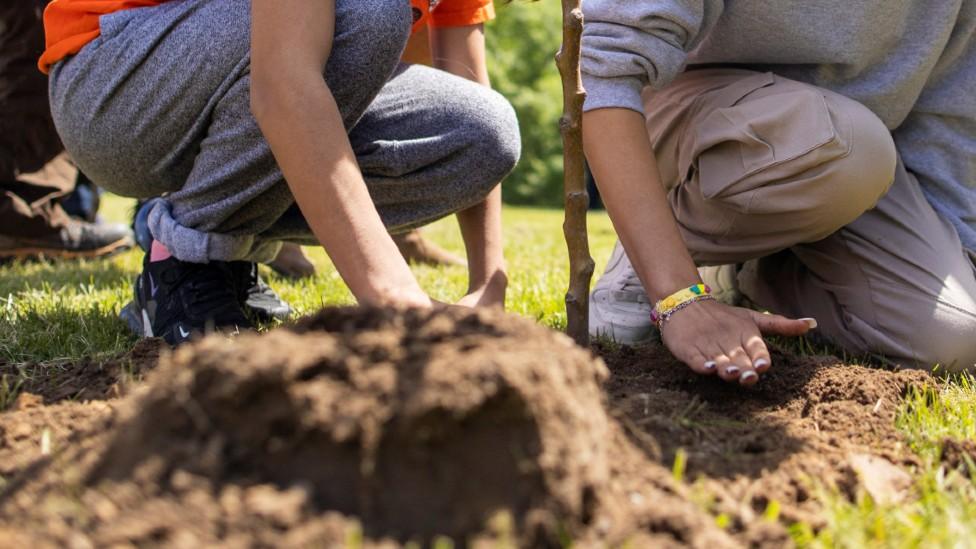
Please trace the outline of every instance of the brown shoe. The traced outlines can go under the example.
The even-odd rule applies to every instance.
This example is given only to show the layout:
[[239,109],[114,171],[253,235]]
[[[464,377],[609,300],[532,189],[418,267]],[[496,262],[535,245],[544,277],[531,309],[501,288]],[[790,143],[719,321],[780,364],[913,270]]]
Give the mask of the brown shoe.
[[0,260],[19,259],[55,258],[64,259],[93,258],[108,256],[131,248],[134,242],[131,230],[123,224],[107,223],[91,223],[71,218],[62,229],[47,236],[33,237],[26,237],[7,235],[0,235]]
[[409,232],[392,236],[394,241],[404,258],[407,262],[435,266],[467,266],[466,261],[426,239],[422,235],[418,229]]
[[300,246],[290,243],[285,243],[274,260],[268,265],[279,274],[287,278],[294,279],[299,279],[313,277],[316,273],[315,267],[306,257]]

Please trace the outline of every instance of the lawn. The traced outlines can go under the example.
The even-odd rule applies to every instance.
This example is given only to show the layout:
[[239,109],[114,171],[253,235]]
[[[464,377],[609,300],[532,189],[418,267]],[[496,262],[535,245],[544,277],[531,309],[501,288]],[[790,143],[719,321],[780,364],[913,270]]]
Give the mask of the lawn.
[[[134,342],[117,317],[117,312],[131,297],[130,283],[141,267],[141,253],[133,251],[105,261],[87,261],[57,264],[49,263],[24,264],[0,269],[0,293],[3,312],[0,340],[0,361],[11,363],[68,360],[115,354],[128,349]],[[557,328],[566,325],[562,301],[567,278],[567,262],[561,234],[561,215],[556,211],[514,207],[506,210],[505,224],[510,283],[506,309]],[[265,267],[264,274],[270,284],[301,314],[312,312],[326,305],[352,304],[353,298],[322,249],[306,248],[319,273],[315,278],[297,282],[282,279]],[[461,267],[439,268],[416,266],[415,271],[421,284],[435,299],[451,302],[461,297],[467,286],[466,271]],[[615,237],[608,218],[596,212],[590,219],[594,257],[601,267],[609,256]],[[447,249],[463,255],[463,247],[460,235],[452,219],[445,219],[425,229],[425,234]],[[102,211],[107,219],[127,222],[131,206],[129,201],[110,196],[104,200]]]
[[[976,488],[969,478],[956,472],[948,474],[942,464],[942,448],[945,439],[976,440],[976,385],[970,377],[959,377],[932,388],[911,392],[899,406],[896,424],[920,459],[913,473],[915,486],[909,503],[884,506],[863,495],[853,501],[827,489],[815,493],[824,503],[826,527],[815,530],[801,522],[789,529],[800,546],[851,547],[976,547]],[[130,350],[136,343],[116,314],[130,298],[130,283],[140,267],[141,254],[134,251],[103,261],[19,264],[0,267],[0,365],[29,372],[87,359],[107,359]],[[510,283],[506,309],[557,329],[565,325],[562,297],[567,283],[567,263],[561,231],[560,211],[511,207],[504,212]],[[314,279],[296,282],[283,279],[266,270],[266,278],[300,314],[310,313],[325,305],[351,304],[353,299],[322,250],[308,248],[308,253],[320,272]],[[418,267],[414,269],[422,286],[436,299],[449,302],[461,297],[467,285],[464,269]],[[616,237],[605,214],[595,213],[590,216],[592,252],[600,271],[609,255]],[[449,249],[461,253],[461,240],[453,220],[444,220],[424,230],[427,236]],[[127,222],[131,202],[110,196],[104,200],[103,213],[108,219]],[[13,401],[20,383],[15,376],[5,375],[0,384],[0,410]]]

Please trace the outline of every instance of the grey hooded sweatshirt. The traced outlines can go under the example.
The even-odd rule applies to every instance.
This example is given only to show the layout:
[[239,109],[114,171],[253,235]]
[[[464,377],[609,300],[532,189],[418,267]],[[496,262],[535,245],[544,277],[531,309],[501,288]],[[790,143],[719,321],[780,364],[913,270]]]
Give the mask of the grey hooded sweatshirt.
[[585,110],[618,106],[642,112],[640,92],[644,87],[663,88],[690,64],[724,64],[777,74],[835,91],[860,102],[877,114],[892,132],[905,166],[917,175],[928,198],[938,212],[955,225],[966,248],[976,251],[976,0],[582,0],[585,17],[582,69],[588,95]]

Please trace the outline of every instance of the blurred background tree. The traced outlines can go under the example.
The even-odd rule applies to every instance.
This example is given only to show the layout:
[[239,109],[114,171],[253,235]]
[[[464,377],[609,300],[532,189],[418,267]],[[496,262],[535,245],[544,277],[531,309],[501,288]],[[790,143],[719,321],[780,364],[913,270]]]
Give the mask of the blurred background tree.
[[562,153],[558,122],[562,112],[562,100],[560,79],[553,60],[560,43],[561,31],[561,14],[559,2],[548,0],[531,3],[518,0],[512,3],[496,2],[499,17],[488,26],[489,67],[493,86],[510,100],[519,115],[523,144],[522,160],[513,174],[507,179],[503,188],[504,198],[507,203],[546,206],[562,206]]

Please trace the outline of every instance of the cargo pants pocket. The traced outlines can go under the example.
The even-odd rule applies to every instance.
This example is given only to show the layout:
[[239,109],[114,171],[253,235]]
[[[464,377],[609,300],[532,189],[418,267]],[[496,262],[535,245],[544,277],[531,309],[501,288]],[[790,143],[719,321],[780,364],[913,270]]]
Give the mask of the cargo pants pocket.
[[851,125],[832,113],[826,98],[817,88],[775,76],[769,72],[746,78],[722,89],[702,94],[698,117],[691,133],[690,156],[681,172],[697,179],[703,198],[723,200],[741,213],[748,213],[753,193],[764,186],[774,184],[851,153]]

